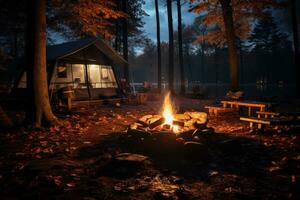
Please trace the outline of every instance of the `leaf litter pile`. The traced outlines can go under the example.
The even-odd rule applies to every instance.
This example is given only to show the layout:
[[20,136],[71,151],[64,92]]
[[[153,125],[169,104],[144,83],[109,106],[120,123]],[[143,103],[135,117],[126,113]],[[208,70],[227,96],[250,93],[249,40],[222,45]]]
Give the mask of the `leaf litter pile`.
[[[299,131],[290,131],[273,129],[259,134],[251,132],[247,124],[240,122],[237,114],[227,114],[209,118],[208,126],[216,131],[211,134],[204,134],[199,136],[199,141],[183,146],[181,140],[175,140],[165,134],[158,135],[155,139],[141,136],[129,137],[126,131],[130,125],[134,123],[143,116],[157,114],[161,105],[157,102],[150,102],[145,105],[121,105],[85,106],[78,108],[70,113],[57,113],[62,125],[39,130],[21,128],[0,134],[0,191],[1,199],[84,199],[88,200],[97,199],[300,199],[300,150]],[[188,111],[204,111],[204,107],[209,101],[184,99],[181,103],[181,110]]]

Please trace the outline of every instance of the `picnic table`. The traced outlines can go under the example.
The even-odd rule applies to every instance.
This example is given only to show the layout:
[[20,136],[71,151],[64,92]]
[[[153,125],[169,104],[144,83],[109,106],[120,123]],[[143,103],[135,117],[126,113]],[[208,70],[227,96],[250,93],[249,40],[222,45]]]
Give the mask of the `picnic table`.
[[266,111],[266,109],[270,107],[271,105],[271,103],[266,102],[248,101],[235,101],[225,100],[220,102],[222,103],[224,108],[226,108],[230,107],[232,109],[237,108],[235,109],[239,109],[241,107],[247,107],[248,109],[248,115],[251,116],[252,110],[252,108],[258,108],[261,112]]
[[257,124],[258,128],[259,129],[263,129],[264,126],[271,125],[285,125],[283,126],[290,125],[295,126],[300,125],[300,118],[299,120],[300,113],[298,112],[275,112],[261,111],[257,111],[257,117],[241,117],[240,119],[241,121],[245,121],[250,123],[250,128],[253,128],[254,124]]
[[293,112],[295,111],[290,112],[284,111],[286,112],[269,112],[263,111],[260,111],[256,112],[258,116],[258,118],[269,118],[282,117],[282,116],[291,118],[296,119],[300,117],[300,112]]

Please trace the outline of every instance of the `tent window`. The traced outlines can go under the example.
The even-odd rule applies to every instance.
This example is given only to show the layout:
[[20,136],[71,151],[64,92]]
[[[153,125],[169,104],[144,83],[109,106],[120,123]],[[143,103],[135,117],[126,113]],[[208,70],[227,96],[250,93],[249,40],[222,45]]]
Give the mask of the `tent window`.
[[109,80],[109,73],[107,68],[102,68],[101,71],[101,76],[102,80]]
[[91,64],[93,65],[88,65],[88,72],[90,87],[95,88],[116,88],[117,86],[117,85],[112,68],[111,66],[105,65],[99,65]]
[[72,64],[73,76],[74,88],[86,88],[85,72],[85,68],[84,65],[80,64],[74,64],[73,66]]
[[57,67],[57,77],[60,78],[67,78],[67,66],[65,65],[61,65]]

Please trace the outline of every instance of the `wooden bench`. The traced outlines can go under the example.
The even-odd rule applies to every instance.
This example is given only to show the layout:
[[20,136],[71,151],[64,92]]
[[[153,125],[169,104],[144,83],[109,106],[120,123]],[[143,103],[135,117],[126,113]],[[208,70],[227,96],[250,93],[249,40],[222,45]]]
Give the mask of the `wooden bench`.
[[252,110],[252,108],[256,108],[263,112],[263,111],[267,111],[265,110],[270,107],[271,103],[264,102],[246,101],[221,101],[221,102],[223,105],[223,107],[228,107],[233,108],[240,109],[240,107],[247,107],[248,109],[248,116],[251,116]]
[[222,112],[226,112],[234,110],[230,108],[226,108],[221,105],[214,105],[212,106],[205,106],[206,110],[207,108],[210,115],[218,115],[218,113]]
[[269,118],[273,118],[281,116],[281,113],[277,112],[272,112],[262,111],[258,111],[256,112],[258,116],[256,117],[261,118],[267,118],[265,119]]
[[241,122],[242,121],[245,121],[250,123],[250,128],[254,128],[254,125],[257,124],[257,128],[260,129],[264,128],[264,126],[269,125],[298,125],[300,124],[300,120],[292,120],[288,118],[267,118],[249,117],[240,117]]

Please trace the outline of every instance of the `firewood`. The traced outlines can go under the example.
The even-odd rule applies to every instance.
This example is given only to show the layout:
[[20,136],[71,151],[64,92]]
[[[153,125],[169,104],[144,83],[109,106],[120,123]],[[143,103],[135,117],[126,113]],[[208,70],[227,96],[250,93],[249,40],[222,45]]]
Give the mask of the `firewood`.
[[138,120],[137,123],[142,125],[143,127],[147,127],[149,125],[145,122],[140,120]]
[[165,120],[162,116],[161,118],[155,121],[150,124],[149,123],[149,128],[152,129],[158,126],[163,124],[165,121]]
[[173,123],[173,125],[178,125],[176,126],[184,127],[184,121],[178,121],[174,120]]

